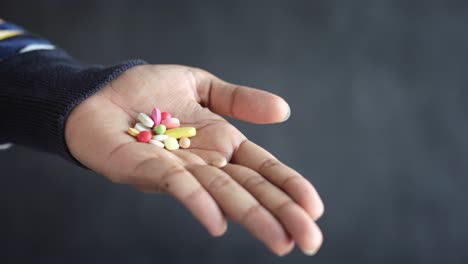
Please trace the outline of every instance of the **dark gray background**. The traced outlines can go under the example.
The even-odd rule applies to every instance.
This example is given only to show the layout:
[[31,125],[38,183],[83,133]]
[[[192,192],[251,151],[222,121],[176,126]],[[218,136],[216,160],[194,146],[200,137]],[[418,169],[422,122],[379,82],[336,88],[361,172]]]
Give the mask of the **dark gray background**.
[[323,248],[315,258],[305,257],[297,250],[287,257],[277,258],[236,224],[232,224],[227,234],[221,239],[212,239],[183,207],[167,196],[141,194],[128,187],[111,184],[101,176],[78,168],[56,157],[19,147],[0,153],[1,179],[0,191],[1,221],[0,234],[2,263],[361,263],[468,263],[468,0],[415,1],[402,0],[334,1],[330,0],[298,1],[55,1],[1,0],[0,7],[1,16],[48,38],[81,60],[92,63],[108,64],[130,58],[142,58],[153,63],[178,63],[205,68],[225,79],[275,92],[287,99],[292,109],[291,119],[284,124],[263,126],[236,123],[244,133],[308,177],[320,191],[326,206],[326,214],[320,222],[325,238]]

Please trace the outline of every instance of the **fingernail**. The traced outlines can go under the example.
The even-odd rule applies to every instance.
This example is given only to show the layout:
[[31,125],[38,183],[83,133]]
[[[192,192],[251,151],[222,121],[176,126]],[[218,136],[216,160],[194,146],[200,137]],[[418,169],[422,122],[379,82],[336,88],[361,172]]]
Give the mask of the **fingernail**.
[[317,252],[317,250],[303,250],[303,253],[306,255],[310,256],[314,256]]
[[226,232],[228,227],[226,221],[224,221],[223,224],[222,228],[215,231],[216,232],[210,231],[210,234],[214,237],[219,237],[223,236]]
[[291,114],[291,110],[289,104],[288,106],[287,113],[285,117],[281,122],[284,122],[289,119],[289,118]]
[[212,166],[214,166],[220,168],[221,168],[227,165],[227,161],[226,158],[222,158],[214,160],[211,162]]

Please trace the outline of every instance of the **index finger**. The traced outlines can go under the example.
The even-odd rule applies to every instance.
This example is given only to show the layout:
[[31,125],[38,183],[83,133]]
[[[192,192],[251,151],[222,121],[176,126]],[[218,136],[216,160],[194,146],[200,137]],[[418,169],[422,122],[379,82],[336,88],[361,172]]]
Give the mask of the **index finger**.
[[309,181],[296,171],[282,163],[270,153],[264,149],[249,140],[244,140],[232,156],[231,162],[248,167],[258,172],[272,183],[284,191],[303,208],[315,220],[319,218],[323,214],[324,208],[323,203],[318,193]]

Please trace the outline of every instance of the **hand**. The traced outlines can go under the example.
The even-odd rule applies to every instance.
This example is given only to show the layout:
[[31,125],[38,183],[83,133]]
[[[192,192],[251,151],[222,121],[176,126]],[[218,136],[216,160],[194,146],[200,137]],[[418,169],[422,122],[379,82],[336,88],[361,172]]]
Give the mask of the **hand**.
[[[162,66],[143,65],[128,70],[111,83],[76,107],[68,117],[65,131],[67,144],[73,156],[84,165],[117,183],[129,184],[144,192],[167,192],[182,202],[213,236],[220,236],[227,230],[225,215],[240,223],[278,255],[284,255],[290,252],[296,242],[303,251],[310,255],[316,252],[322,243],[322,235],[314,220],[320,217],[324,209],[321,199],[315,189],[303,176],[280,162],[271,154],[248,139],[220,115],[228,116],[253,123],[272,123],[284,121],[289,116],[289,107],[283,99],[268,92],[227,83],[200,69],[172,65]],[[149,144],[140,143],[125,132],[136,123],[138,112],[149,113],[154,106],[180,119],[182,125],[197,127],[197,132],[189,149],[171,151]]]

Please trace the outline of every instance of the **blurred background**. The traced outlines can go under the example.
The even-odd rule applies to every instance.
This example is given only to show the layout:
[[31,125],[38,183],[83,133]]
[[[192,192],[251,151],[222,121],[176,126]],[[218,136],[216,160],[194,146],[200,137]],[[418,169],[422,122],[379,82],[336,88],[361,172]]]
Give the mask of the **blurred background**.
[[124,59],[141,58],[153,63],[185,64],[204,68],[227,80],[267,90],[283,96],[292,108],[292,117],[284,124],[260,126],[239,122],[234,122],[246,135],[269,150],[311,180],[323,197],[327,212],[319,222],[325,238],[322,250],[314,257],[306,257],[298,250],[283,258],[276,257],[238,225],[232,222],[225,237],[213,239],[181,205],[168,196],[142,194],[127,186],[111,184],[101,176],[79,168],[57,157],[18,146],[0,154],[1,179],[0,190],[0,263],[328,263],[468,263],[468,2],[464,0],[403,0],[227,1],[123,1],[1,0],[0,16],[49,39],[82,61],[90,63],[112,64]]

